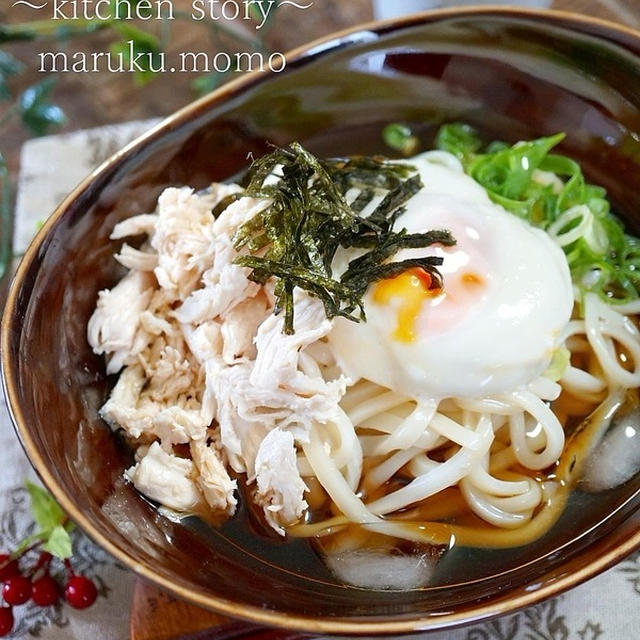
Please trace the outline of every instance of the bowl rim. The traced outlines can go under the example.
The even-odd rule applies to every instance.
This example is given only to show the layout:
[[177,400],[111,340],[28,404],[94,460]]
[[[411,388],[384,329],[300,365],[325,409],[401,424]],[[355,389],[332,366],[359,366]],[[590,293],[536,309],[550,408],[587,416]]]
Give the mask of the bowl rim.
[[[519,610],[576,586],[610,567],[640,547],[640,530],[615,547],[573,572],[566,573],[536,589],[511,596],[506,604],[503,599],[460,612],[450,612],[440,615],[419,614],[393,620],[352,619],[340,617],[325,619],[257,607],[197,593],[158,574],[150,567],[135,561],[103,534],[72,502],[49,470],[27,428],[25,418],[18,401],[17,363],[10,358],[10,341],[20,322],[16,315],[19,292],[24,285],[26,276],[49,232],[81,193],[100,176],[117,167],[139,148],[146,146],[165,132],[197,117],[206,107],[224,103],[228,97],[266,81],[276,74],[267,70],[247,73],[181,108],[120,149],[97,167],[58,205],[32,240],[19,263],[9,290],[3,314],[0,341],[1,375],[6,404],[16,433],[31,464],[44,484],[72,520],[95,542],[140,577],[186,601],[232,618],[256,624],[312,633],[379,635],[441,630],[482,621]],[[495,17],[528,18],[543,22],[560,22],[564,26],[584,32],[587,27],[600,27],[608,32],[604,39],[620,45],[612,36],[631,38],[640,50],[640,31],[605,19],[566,11],[485,5],[430,10],[399,17],[363,23],[330,34],[293,49],[285,54],[287,67],[307,64],[320,55],[336,51],[357,41],[357,35],[368,32],[379,35],[420,25],[458,17]]]

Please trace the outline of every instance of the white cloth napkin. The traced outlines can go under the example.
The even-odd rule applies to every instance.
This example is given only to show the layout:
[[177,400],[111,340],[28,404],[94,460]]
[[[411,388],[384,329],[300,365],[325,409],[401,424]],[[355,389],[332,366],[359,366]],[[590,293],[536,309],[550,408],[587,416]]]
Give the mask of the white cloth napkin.
[[[565,594],[515,614],[499,618],[491,622],[428,635],[428,640],[629,640],[640,638],[640,552],[610,570]],[[14,246],[17,253],[25,250],[38,225],[79,181],[112,153],[146,130],[153,121],[128,123],[32,140],[23,146],[16,209]],[[46,640],[119,640],[129,637],[129,613],[134,575],[79,533],[75,533],[74,550],[78,570],[94,578],[100,589],[100,596],[95,605],[85,611],[77,611],[64,604],[42,609],[30,604],[15,608],[16,623],[15,638],[37,637]],[[31,521],[24,481],[34,475],[13,431],[4,403],[0,401],[0,480],[3,491],[0,495],[0,552],[11,548],[30,531]]]

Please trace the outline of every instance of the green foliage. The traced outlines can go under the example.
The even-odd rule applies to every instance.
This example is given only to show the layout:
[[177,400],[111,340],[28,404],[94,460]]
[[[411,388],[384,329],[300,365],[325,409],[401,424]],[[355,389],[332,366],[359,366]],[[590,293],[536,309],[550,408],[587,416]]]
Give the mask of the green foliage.
[[44,542],[43,549],[62,559],[71,557],[71,540],[69,534],[72,527],[64,512],[50,494],[44,488],[27,481],[26,486],[30,497],[32,514],[38,528],[37,532],[22,542],[19,551],[26,547],[35,540],[40,540]]
[[65,516],[64,512],[50,494],[44,488],[27,481],[26,486],[30,497],[32,514],[35,521],[42,530],[46,531],[51,530],[57,526],[64,520]]
[[132,56],[137,61],[134,77],[137,84],[143,86],[155,78],[154,68],[160,68],[162,49],[160,42],[157,37],[150,33],[125,22],[118,22],[115,27],[123,39],[111,44],[110,49],[113,54],[122,54],[125,67],[129,64]]
[[8,86],[8,81],[9,77],[21,73],[24,69],[24,65],[9,53],[4,51],[0,50],[0,100],[6,100],[11,98],[11,93]]
[[48,537],[43,545],[43,550],[48,552],[57,557],[64,560],[72,555],[72,546],[71,539],[67,530],[63,526],[59,525],[52,529]]
[[33,135],[39,136],[45,134],[53,127],[62,126],[66,120],[65,114],[59,107],[51,103],[49,98],[56,82],[55,77],[49,77],[41,82],[28,88],[19,96],[18,103],[19,114],[23,123]]

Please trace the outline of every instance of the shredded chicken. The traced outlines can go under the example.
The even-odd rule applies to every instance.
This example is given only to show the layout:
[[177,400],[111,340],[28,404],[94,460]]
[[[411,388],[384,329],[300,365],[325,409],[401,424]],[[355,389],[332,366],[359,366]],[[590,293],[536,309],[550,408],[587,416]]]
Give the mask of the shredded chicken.
[[183,395],[176,395],[175,401],[170,404],[154,398],[156,389],[147,387],[148,380],[145,376],[143,366],[133,364],[122,373],[108,400],[100,411],[101,416],[114,428],[123,428],[132,438],[151,437],[158,437],[165,448],[170,449],[173,444],[188,443],[191,439],[204,439],[209,422],[203,414],[197,398]]
[[194,463],[190,460],[178,457],[165,452],[156,441],[149,448],[145,455],[132,467],[127,470],[125,474],[143,494],[169,508],[177,511],[186,512],[195,511],[202,502],[202,495],[193,479],[194,471]]
[[[117,224],[111,236],[114,240],[145,234],[147,239],[138,249],[124,243],[115,259],[131,271],[110,291],[100,292],[97,307],[88,325],[88,340],[96,353],[108,356],[108,373],[122,372],[100,414],[113,429],[123,429],[138,447],[137,463],[125,474],[143,494],[179,512],[189,512],[205,504],[216,513],[232,515],[236,508],[236,481],[230,478],[227,468],[246,474],[247,482],[256,484],[255,495],[269,525],[281,534],[301,518],[308,507],[303,495],[307,488],[296,466],[296,444],[307,441],[311,423],[332,421],[347,383],[343,378],[327,381],[305,349],[323,339],[332,328],[319,301],[296,290],[294,335],[284,335],[282,315],[274,315],[273,281],[260,285],[248,279],[249,270],[233,263],[239,254],[234,245],[235,231],[270,202],[241,196],[234,200],[214,219],[212,211],[220,202],[240,189],[234,185],[214,185],[205,192],[195,193],[189,188],[168,188],[160,196],[156,213],[139,215]],[[185,448],[187,444],[191,459],[184,458]]]
[[263,440],[258,450],[255,462],[255,473],[257,485],[256,501],[262,506],[267,522],[278,532],[284,536],[286,526],[293,524],[298,521],[308,507],[307,502],[303,499],[304,492],[308,490],[297,469],[295,444],[293,436],[290,432],[277,428],[268,433]]
[[175,299],[184,300],[197,286],[203,272],[211,262],[213,255],[212,217],[209,198],[201,198],[190,189],[186,188],[168,188],[161,195],[158,201],[158,220],[149,242],[158,255],[158,265],[154,271],[160,287],[167,292]]
[[225,314],[224,320],[220,324],[221,333],[223,341],[222,358],[226,364],[232,364],[242,358],[255,359],[256,355],[256,348],[254,342],[254,337],[258,327],[264,318],[269,308],[269,302],[264,295],[259,295],[249,298],[238,304]]
[[141,214],[124,220],[116,224],[110,236],[111,239],[120,239],[132,236],[143,234],[150,236],[154,233],[158,218],[158,214]]
[[120,253],[115,256],[116,260],[128,269],[140,271],[152,271],[158,266],[158,255],[152,252],[137,249],[125,243],[122,246]]
[[296,299],[296,322],[294,335],[285,335],[282,331],[283,319],[270,313],[258,328],[255,340],[257,355],[256,360],[245,360],[231,366],[220,363],[207,376],[207,386],[211,385],[218,404],[216,417],[221,429],[221,441],[228,453],[231,466],[238,472],[246,472],[251,478],[257,449],[265,434],[277,427],[290,429],[300,441],[306,441],[313,420],[324,423],[336,417],[337,405],[347,385],[343,378],[326,383],[318,372],[315,377],[303,373],[298,366],[301,349],[325,335],[331,330],[320,302],[301,293]]
[[250,219],[265,206],[267,201],[262,201],[251,198],[241,198],[225,209],[208,231],[212,238],[212,264],[202,275],[202,287],[194,291],[184,302],[175,313],[181,322],[199,323],[228,313],[233,307],[258,293],[260,286],[247,278],[249,269],[232,264],[238,253],[234,247],[232,236],[239,225]]
[[237,502],[234,493],[237,482],[231,479],[223,463],[215,442],[208,444],[201,440],[197,441],[193,440],[190,446],[193,461],[197,468],[199,473],[197,484],[209,506],[216,512],[226,513],[231,516],[234,512]]
[[132,363],[143,346],[137,338],[141,314],[146,308],[153,294],[154,279],[149,273],[138,271],[130,271],[113,289],[100,292],[96,309],[90,319],[88,325],[88,340],[96,354],[109,354],[107,373],[111,374],[116,373],[126,364]]

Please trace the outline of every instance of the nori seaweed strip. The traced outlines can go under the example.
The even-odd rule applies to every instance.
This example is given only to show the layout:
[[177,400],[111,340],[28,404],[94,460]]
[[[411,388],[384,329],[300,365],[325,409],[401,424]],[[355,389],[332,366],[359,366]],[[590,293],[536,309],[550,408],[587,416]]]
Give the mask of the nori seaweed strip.
[[[404,210],[405,203],[423,187],[420,178],[410,164],[389,162],[379,157],[362,157],[319,160],[297,143],[292,143],[287,149],[275,148],[273,152],[255,161],[249,169],[247,187],[241,195],[271,200],[269,204],[239,228],[233,238],[235,248],[263,255],[240,255],[234,263],[251,269],[249,278],[263,285],[271,277],[275,278],[276,313],[284,312],[283,332],[294,333],[294,288],[298,287],[321,300],[328,318],[343,316],[355,321],[364,319],[363,296],[370,282],[398,275],[409,268],[418,267],[429,273],[437,287],[443,282],[437,268],[443,259],[431,256],[395,262],[389,260],[399,249],[423,247],[438,243],[449,246],[456,242],[447,231],[408,234],[405,230],[391,231],[394,221]],[[333,277],[331,264],[339,246],[370,249],[365,254],[351,261],[339,281]],[[385,194],[368,217],[359,215],[376,197]],[[350,205],[345,195],[353,187],[360,192]],[[353,314],[359,308],[359,316]]]
[[400,208],[423,187],[419,174],[411,177],[386,194],[386,195],[367,219],[370,222],[374,222],[384,229],[387,222],[391,227],[398,214],[398,209]]
[[338,185],[346,185],[345,191],[354,186],[367,186],[385,190],[392,190],[413,173],[414,169],[410,164],[390,162],[381,156],[368,157],[362,156],[357,156],[350,158],[339,158],[320,161],[327,169]]
[[[244,195],[241,191],[237,193],[233,193],[220,200],[213,209],[212,212],[213,217],[216,218],[230,205]],[[207,193],[207,188],[202,191]]]
[[[405,232],[391,232],[388,237],[390,241],[397,243],[397,250],[404,248],[422,248],[434,244],[441,244],[445,246],[452,246],[456,244],[456,241],[448,230],[434,230],[426,232],[409,234]],[[370,234],[354,238],[348,246],[355,248],[373,248],[379,244],[379,238]]]
[[350,205],[351,208],[354,213],[359,214],[361,213],[363,209],[367,206],[374,196],[376,192],[370,187],[364,187],[358,195]]
[[[412,268],[420,268],[431,276],[432,284],[431,289],[442,289],[442,277],[436,267],[442,264],[443,258],[434,256],[419,258],[411,258],[400,261],[377,264],[367,265],[361,269],[346,272],[341,279],[342,283],[348,286],[359,300],[361,300],[370,284],[383,279],[393,278]],[[348,314],[355,310],[356,306],[360,307],[360,319],[367,320],[362,303],[358,301],[356,305],[347,305],[344,310]]]

